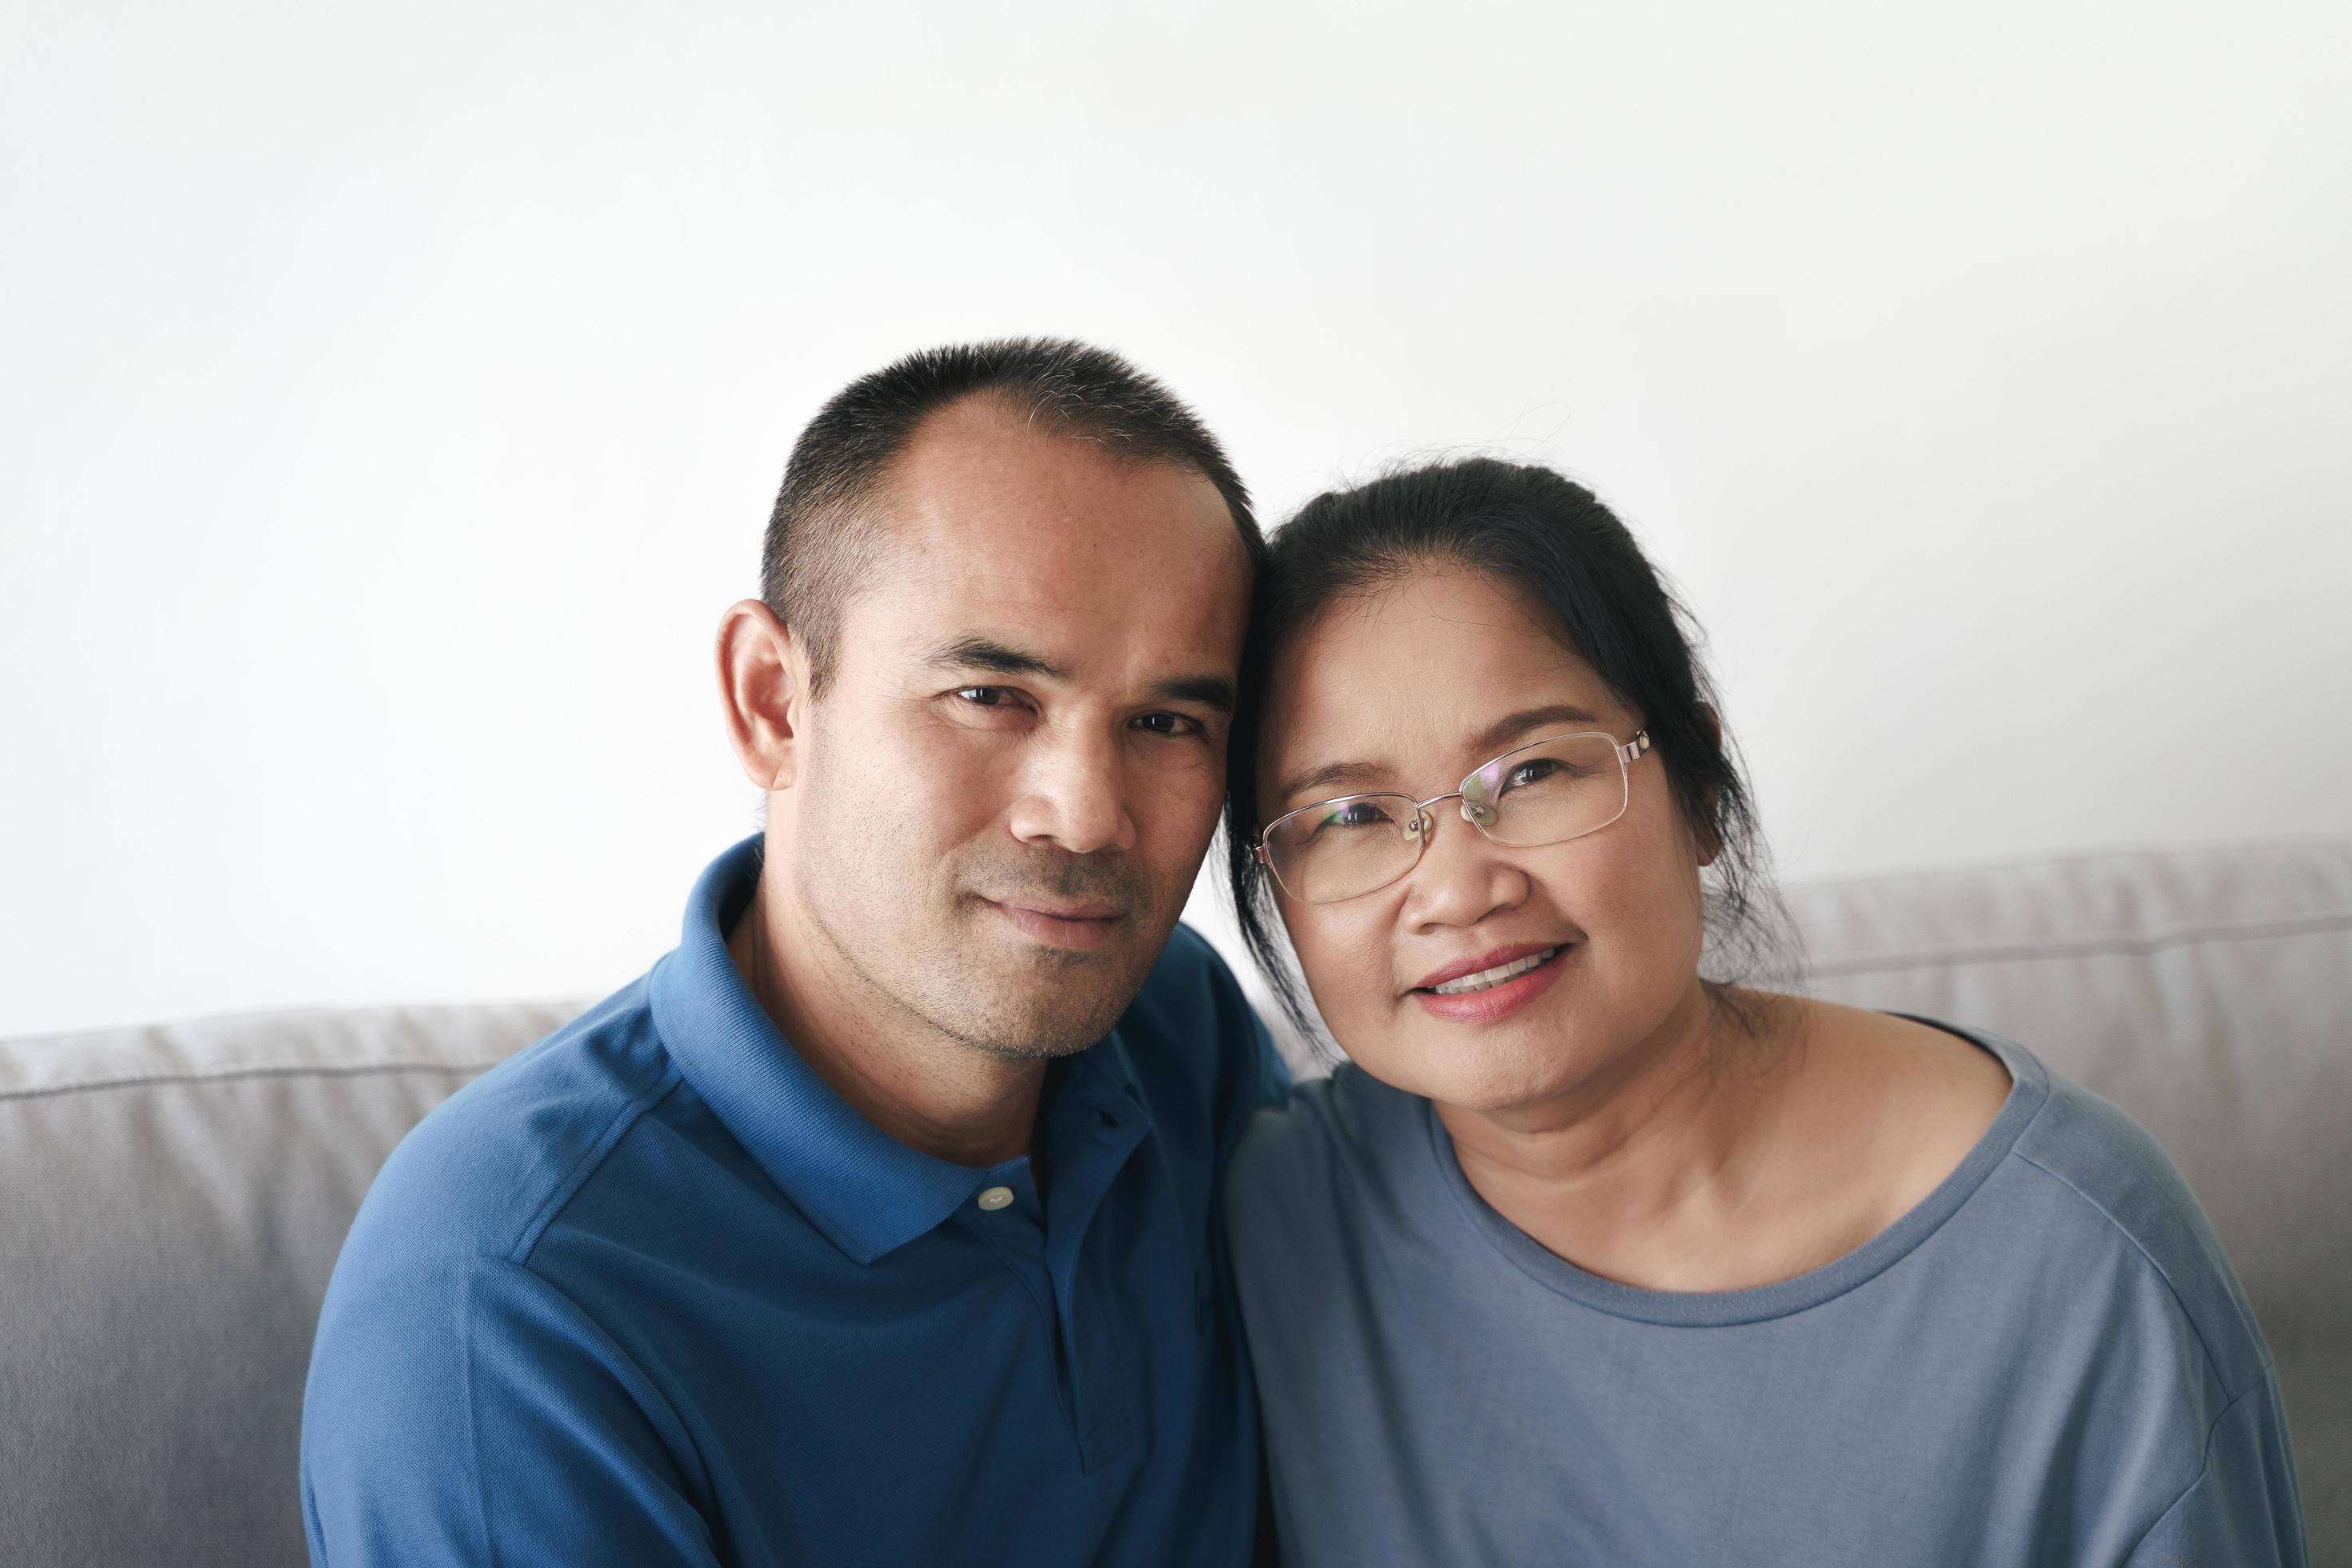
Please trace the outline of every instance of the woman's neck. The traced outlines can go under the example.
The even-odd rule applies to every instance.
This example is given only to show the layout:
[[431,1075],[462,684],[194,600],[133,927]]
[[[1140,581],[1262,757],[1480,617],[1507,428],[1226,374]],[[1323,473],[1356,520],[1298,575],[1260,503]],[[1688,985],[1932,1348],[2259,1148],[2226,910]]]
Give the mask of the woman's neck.
[[1465,1177],[1491,1206],[1551,1252],[1593,1273],[1648,1289],[1718,1289],[1798,1271],[1781,1237],[1757,1235],[1771,1184],[1763,1178],[1788,1083],[1802,1069],[1803,1037],[1797,1008],[1769,1009],[1759,1038],[1726,1013],[1703,987],[1696,986],[1652,1035],[1565,1094],[1486,1112],[1438,1104]]

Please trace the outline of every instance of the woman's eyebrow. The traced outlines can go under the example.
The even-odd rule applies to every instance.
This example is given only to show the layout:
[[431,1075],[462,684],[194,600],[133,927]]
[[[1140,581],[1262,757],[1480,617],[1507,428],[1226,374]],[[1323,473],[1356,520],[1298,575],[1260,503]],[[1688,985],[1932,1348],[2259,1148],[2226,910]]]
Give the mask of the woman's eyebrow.
[[[1495,752],[1532,731],[1558,724],[1599,725],[1597,717],[1575,703],[1548,704],[1514,712],[1490,724],[1473,738],[1466,749],[1475,752]],[[1279,786],[1278,798],[1288,800],[1307,793],[1339,789],[1358,789],[1386,782],[1385,771],[1371,763],[1350,761],[1322,764],[1292,776]]]
[[1289,800],[1302,794],[1381,782],[1384,776],[1382,771],[1373,764],[1361,762],[1341,762],[1324,764],[1296,774],[1280,786],[1277,798]]
[[1469,750],[1479,752],[1489,752],[1503,748],[1506,742],[1526,735],[1529,731],[1559,723],[1598,725],[1599,721],[1593,714],[1580,707],[1568,703],[1556,703],[1521,710],[1497,721],[1478,733],[1470,743]]

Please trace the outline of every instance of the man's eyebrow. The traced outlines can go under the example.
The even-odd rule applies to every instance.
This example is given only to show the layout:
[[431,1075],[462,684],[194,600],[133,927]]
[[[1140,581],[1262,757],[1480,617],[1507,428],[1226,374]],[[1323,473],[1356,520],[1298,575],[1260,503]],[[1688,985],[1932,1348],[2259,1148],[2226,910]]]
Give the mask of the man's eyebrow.
[[1068,679],[1068,671],[1042,657],[982,637],[965,637],[942,646],[929,656],[925,663],[933,668],[951,671],[977,668],[1007,675],[1034,675],[1060,679]]
[[[983,637],[969,635],[940,647],[925,659],[928,666],[950,672],[977,668],[1005,675],[1034,675],[1054,679],[1071,679],[1070,671],[1043,657]],[[1236,701],[1234,681],[1223,676],[1204,673],[1174,677],[1154,682],[1146,693],[1151,700],[1192,703],[1224,714],[1233,711]]]
[[1483,753],[1493,752],[1508,742],[1525,736],[1531,731],[1558,724],[1579,724],[1598,727],[1599,720],[1585,709],[1570,703],[1557,703],[1521,710],[1496,721],[1478,733],[1468,749]]
[[1223,713],[1232,713],[1235,704],[1234,684],[1224,677],[1208,674],[1199,674],[1173,678],[1156,682],[1150,687],[1148,695],[1157,700],[1190,702]]

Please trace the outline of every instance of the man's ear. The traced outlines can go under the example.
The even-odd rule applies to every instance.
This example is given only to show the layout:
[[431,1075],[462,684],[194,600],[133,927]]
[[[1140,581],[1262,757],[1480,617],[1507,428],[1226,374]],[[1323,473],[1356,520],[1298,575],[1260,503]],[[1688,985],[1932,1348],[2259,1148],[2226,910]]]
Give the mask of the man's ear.
[[763,792],[789,788],[797,777],[800,735],[807,722],[808,671],[805,647],[763,602],[751,598],[733,605],[722,618],[717,643],[717,666],[730,742],[751,782]]

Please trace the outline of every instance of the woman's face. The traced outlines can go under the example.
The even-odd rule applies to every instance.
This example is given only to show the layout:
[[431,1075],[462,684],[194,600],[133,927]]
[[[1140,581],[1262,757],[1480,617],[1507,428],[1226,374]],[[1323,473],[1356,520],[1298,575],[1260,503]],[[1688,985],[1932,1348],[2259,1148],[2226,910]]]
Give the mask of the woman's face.
[[[1333,904],[1305,904],[1276,889],[1279,907],[1316,1003],[1341,1047],[1377,1079],[1444,1103],[1485,1112],[1535,1103],[1598,1081],[1674,1021],[1706,1006],[1696,976],[1702,935],[1698,846],[1675,806],[1661,761],[1653,754],[1630,764],[1627,809],[1610,826],[1567,842],[1528,848],[1494,845],[1465,821],[1454,800],[1430,807],[1433,826],[1415,868],[1390,885]],[[1464,775],[1515,746],[1576,731],[1603,731],[1623,743],[1643,726],[1585,662],[1551,635],[1528,600],[1492,577],[1458,565],[1430,563],[1397,583],[1338,601],[1293,637],[1275,663],[1258,784],[1264,820],[1335,795],[1391,791],[1421,799],[1460,788]],[[1483,968],[1548,949],[1557,952],[1536,969],[1486,991],[1444,997],[1430,984],[1470,963]]]

